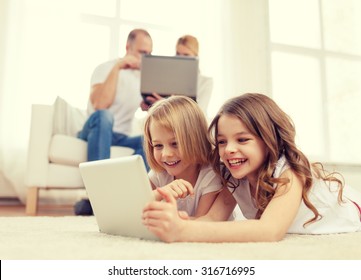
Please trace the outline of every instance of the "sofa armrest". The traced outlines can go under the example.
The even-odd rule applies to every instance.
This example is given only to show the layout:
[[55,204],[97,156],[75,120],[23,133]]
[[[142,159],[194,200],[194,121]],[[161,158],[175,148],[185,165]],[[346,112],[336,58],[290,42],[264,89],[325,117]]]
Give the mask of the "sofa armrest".
[[47,183],[47,178],[49,161],[48,157],[49,147],[52,135],[53,117],[53,106],[49,105],[45,105],[33,104],[31,112],[30,139],[29,137],[28,151],[27,166],[25,178],[25,185],[29,187],[34,186],[45,187]]

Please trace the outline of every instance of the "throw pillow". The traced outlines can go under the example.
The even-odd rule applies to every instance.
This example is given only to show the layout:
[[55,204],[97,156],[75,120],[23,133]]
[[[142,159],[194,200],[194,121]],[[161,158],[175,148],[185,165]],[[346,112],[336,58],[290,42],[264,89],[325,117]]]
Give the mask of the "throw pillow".
[[53,134],[63,134],[71,136],[76,136],[77,132],[81,130],[86,120],[87,116],[85,111],[79,109],[74,107],[62,98],[58,96],[55,101],[53,107],[54,107],[53,116]]

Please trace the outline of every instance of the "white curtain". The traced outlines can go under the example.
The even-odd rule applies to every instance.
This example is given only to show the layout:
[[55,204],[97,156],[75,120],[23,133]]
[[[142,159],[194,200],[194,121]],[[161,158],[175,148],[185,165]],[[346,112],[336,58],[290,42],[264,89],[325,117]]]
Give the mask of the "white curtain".
[[[13,90],[6,93],[9,87],[10,83],[6,83],[17,65],[9,65],[9,55],[8,57],[9,40],[14,37],[13,30],[8,29],[10,17],[10,5],[9,1],[2,1],[0,4],[1,15],[0,32],[0,115],[0,196],[14,196],[18,195],[21,200],[24,200],[23,176],[24,176],[26,156],[26,145],[20,144],[25,134],[17,127],[22,116],[16,116],[19,112],[18,108],[22,108],[21,100],[15,103],[16,97]],[[27,124],[22,128],[27,129]]]
[[24,184],[30,123],[31,105],[35,103],[52,104],[57,96],[61,96],[74,106],[84,109],[86,105],[89,88],[90,71],[94,66],[88,64],[95,61],[83,59],[88,53],[81,41],[79,11],[73,1],[46,1],[12,0],[2,2],[3,13],[7,16],[3,20],[2,46],[0,56],[3,62],[1,75],[0,110],[0,194],[6,190],[6,194],[11,194],[11,188],[21,201],[25,202],[26,189]]

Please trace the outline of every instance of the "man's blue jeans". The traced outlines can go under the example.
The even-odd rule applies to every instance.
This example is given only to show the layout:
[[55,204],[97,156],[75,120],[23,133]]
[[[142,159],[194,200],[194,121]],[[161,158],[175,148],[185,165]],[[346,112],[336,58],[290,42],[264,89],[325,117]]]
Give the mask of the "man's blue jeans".
[[145,163],[147,170],[149,169],[145,156],[143,148],[143,136],[137,136],[131,137],[124,134],[113,132],[113,115],[107,110],[97,110],[90,116],[84,125],[83,129],[80,132],[79,131],[77,137],[88,142],[88,161],[91,161],[110,158],[110,150],[111,146],[122,146],[131,148],[135,150],[134,154],[138,154],[141,155]]

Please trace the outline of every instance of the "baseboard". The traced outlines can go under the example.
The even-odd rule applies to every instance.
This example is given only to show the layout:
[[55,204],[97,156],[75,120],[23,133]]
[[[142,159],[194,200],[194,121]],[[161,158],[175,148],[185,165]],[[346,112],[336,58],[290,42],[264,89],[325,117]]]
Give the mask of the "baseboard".
[[0,206],[7,205],[22,205],[22,202],[16,197],[0,197]]

